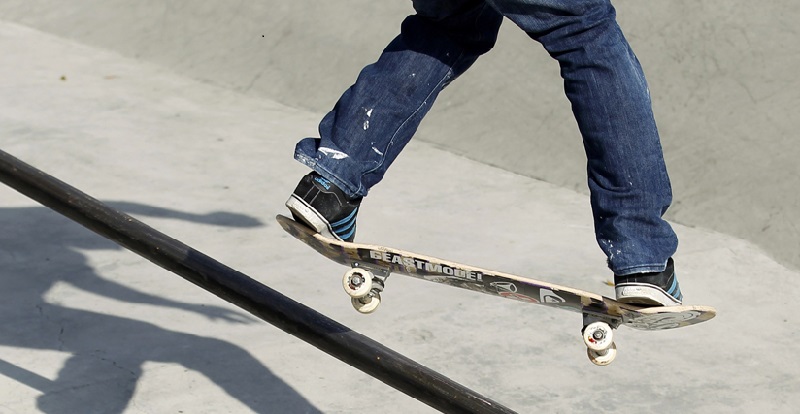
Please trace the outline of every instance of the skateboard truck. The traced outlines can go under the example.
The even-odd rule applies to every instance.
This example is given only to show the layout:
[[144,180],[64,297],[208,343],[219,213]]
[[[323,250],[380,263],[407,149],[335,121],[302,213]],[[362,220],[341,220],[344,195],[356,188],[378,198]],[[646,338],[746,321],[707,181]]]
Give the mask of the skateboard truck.
[[[610,318],[607,313],[598,310],[594,310],[590,307],[584,307],[583,312],[583,325],[582,336],[587,349],[587,355],[592,363],[599,366],[609,365],[615,358],[617,354],[617,349],[613,339],[613,332],[623,321],[618,318]],[[366,314],[374,312],[381,303],[381,296],[390,272],[382,268],[368,268],[358,263],[354,262],[351,269],[344,274],[342,281],[344,290],[351,298],[351,304],[359,313]]]
[[351,298],[351,304],[357,311],[363,314],[368,314],[374,312],[381,303],[381,297],[380,293],[384,290],[385,282],[389,275],[387,270],[378,268],[373,270],[363,267],[358,263],[353,263],[351,269],[344,274],[342,281],[344,290]]
[[614,336],[613,331],[621,324],[622,320],[618,319],[609,318],[608,315],[601,312],[595,312],[588,308],[584,308],[583,313],[583,326],[582,335],[584,342],[587,347],[587,355],[592,363],[599,366],[604,366],[610,364],[615,358],[617,353],[617,349],[613,339]]

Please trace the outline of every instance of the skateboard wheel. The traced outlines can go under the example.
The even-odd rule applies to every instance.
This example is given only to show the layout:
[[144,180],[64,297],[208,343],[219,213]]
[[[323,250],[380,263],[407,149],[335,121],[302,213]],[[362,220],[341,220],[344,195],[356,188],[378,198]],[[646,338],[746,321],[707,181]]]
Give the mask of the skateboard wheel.
[[372,288],[372,273],[367,270],[357,268],[353,268],[346,272],[342,280],[344,289],[347,294],[353,298],[362,298],[369,294]]
[[607,323],[600,321],[589,324],[585,327],[583,333],[583,339],[588,349],[600,353],[614,346],[613,339],[613,330]]
[[612,342],[610,346],[606,350],[598,352],[591,349],[587,349],[587,354],[591,362],[596,365],[601,366],[605,366],[611,363],[615,359],[617,354],[617,350],[616,345]]
[[352,298],[351,302],[354,308],[359,312],[363,314],[368,314],[374,312],[381,303],[381,298],[379,293],[375,292],[373,294],[369,295],[359,298]]

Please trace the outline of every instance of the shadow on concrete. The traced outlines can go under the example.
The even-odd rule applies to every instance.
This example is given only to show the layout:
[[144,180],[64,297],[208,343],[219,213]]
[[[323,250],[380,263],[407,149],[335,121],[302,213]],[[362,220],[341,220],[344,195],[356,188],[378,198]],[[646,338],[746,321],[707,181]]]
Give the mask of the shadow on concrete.
[[[71,354],[53,381],[0,359],[0,373],[40,391],[37,406],[44,413],[121,413],[129,405],[146,362],[177,364],[203,375],[231,396],[258,413],[276,412],[319,413],[317,409],[245,350],[221,339],[171,331],[143,321],[67,307],[48,297],[48,292],[58,283],[65,283],[82,290],[121,302],[154,305],[184,310],[229,323],[257,323],[255,318],[217,306],[180,303],[139,291],[100,276],[89,264],[81,250],[122,250],[117,244],[97,236],[71,221],[44,207],[27,208],[0,208],[0,289],[0,345],[35,350],[52,350]],[[222,226],[253,227],[262,225],[258,220],[242,215],[227,213],[198,215],[138,204],[120,202],[111,204],[116,208],[134,214],[177,219]]]

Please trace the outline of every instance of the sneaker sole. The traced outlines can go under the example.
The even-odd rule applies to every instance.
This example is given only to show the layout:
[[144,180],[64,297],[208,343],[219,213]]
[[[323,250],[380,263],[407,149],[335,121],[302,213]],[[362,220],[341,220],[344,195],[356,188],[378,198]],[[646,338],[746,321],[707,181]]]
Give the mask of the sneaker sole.
[[293,194],[284,205],[292,212],[295,217],[300,219],[305,224],[325,237],[337,240],[342,240],[334,233],[329,224],[314,208],[309,205],[301,198]]
[[658,306],[672,306],[681,305],[683,302],[677,299],[658,287],[648,284],[624,283],[615,287],[617,301],[628,304]]

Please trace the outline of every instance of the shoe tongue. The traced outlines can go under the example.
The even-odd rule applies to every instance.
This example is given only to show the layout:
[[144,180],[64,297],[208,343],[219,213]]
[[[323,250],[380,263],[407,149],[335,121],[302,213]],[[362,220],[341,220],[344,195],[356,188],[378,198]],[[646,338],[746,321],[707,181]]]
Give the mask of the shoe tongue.
[[313,180],[327,190],[330,190],[332,186],[331,182],[325,178],[320,176],[316,176]]

